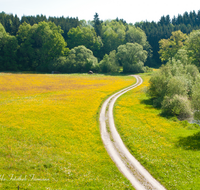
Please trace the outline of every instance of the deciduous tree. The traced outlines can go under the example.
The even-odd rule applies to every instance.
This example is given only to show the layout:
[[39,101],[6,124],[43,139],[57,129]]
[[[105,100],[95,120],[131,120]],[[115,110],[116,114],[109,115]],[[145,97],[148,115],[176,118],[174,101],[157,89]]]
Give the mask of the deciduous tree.
[[101,37],[96,35],[94,28],[88,27],[79,27],[79,26],[76,28],[72,28],[68,33],[68,47],[71,49],[78,46],[83,45],[87,48],[93,51],[94,55],[97,56],[98,56],[99,51],[103,45],[102,42]]
[[46,71],[48,67],[48,64],[54,59],[67,53],[66,43],[63,37],[62,36],[62,32],[61,28],[56,26],[54,23],[50,22],[41,22],[38,24],[34,24],[36,25],[30,26],[31,25],[25,23],[20,26],[17,37],[20,43],[20,47],[19,52],[20,61],[23,70],[31,70]]
[[109,55],[106,54],[103,59],[99,64],[101,71],[101,72],[106,73],[113,73],[118,72],[120,68],[119,65],[119,64],[116,57],[116,51],[114,50],[112,51],[111,51]]
[[144,31],[138,27],[132,26],[128,26],[128,29],[126,33],[126,42],[133,43],[137,43],[143,46],[144,48],[146,45],[147,41],[147,37]]
[[181,47],[183,47],[187,38],[187,35],[182,33],[180,30],[178,31],[172,32],[172,34],[170,38],[168,39],[163,39],[159,41],[160,49],[159,53],[162,61],[167,61],[168,59],[172,59]]
[[117,57],[120,63],[122,64],[123,68],[123,72],[130,73],[135,73],[144,72],[144,62],[146,61],[147,57],[147,51],[143,50],[143,46],[137,43],[127,43],[124,45],[120,45],[117,50]]
[[103,45],[103,54],[108,54],[113,50],[117,50],[118,46],[119,46],[125,43],[126,28],[123,24],[122,22],[118,22],[114,20],[110,21],[106,20],[103,24],[102,32],[103,31],[102,37]]
[[186,45],[186,49],[188,50],[188,54],[191,59],[192,59],[192,63],[196,65],[200,70],[200,30],[195,30],[193,31],[192,31],[189,35]]
[[15,36],[11,36],[10,34],[6,33],[6,32],[2,24],[0,22],[0,70],[3,71],[15,71],[19,69],[18,65],[17,64],[17,56],[18,44],[17,40]]
[[93,52],[85,47],[86,46],[80,46],[73,48],[69,53],[68,58],[67,56],[66,62],[64,67],[64,71],[68,73],[75,73],[80,72],[80,73],[84,72],[88,72],[90,70],[96,71],[96,70],[98,67],[98,62],[96,57],[94,57]]

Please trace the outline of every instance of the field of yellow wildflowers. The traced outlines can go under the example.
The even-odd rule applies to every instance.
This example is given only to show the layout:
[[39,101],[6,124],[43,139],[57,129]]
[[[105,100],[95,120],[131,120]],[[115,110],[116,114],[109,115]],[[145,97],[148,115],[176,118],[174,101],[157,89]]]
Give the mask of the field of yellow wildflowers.
[[145,91],[148,85],[149,75],[142,75],[144,82],[142,85],[137,88],[132,90],[120,97],[115,105],[115,109],[114,111],[116,126],[123,140],[130,151],[153,176],[159,181],[169,190],[173,190],[200,189],[200,179],[199,181],[200,171],[199,163],[200,157],[200,129],[197,125],[189,124],[185,121],[179,121],[174,118],[168,119],[160,115],[161,111],[153,107],[150,99],[146,96]]
[[0,189],[11,189],[29,190],[82,189],[133,189],[128,180],[124,178],[108,155],[104,147],[100,137],[98,114],[102,101],[109,95],[118,90],[134,83],[135,79],[129,76],[125,77],[115,76],[93,75],[53,75],[31,74],[18,74],[0,73],[0,142],[1,146],[0,153]]

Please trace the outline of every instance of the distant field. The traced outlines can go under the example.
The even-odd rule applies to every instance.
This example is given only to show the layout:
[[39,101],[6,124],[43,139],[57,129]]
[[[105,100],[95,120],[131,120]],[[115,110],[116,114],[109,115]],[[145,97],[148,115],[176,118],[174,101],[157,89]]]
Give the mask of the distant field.
[[187,190],[191,189],[195,190],[200,189],[200,167],[199,163],[200,159],[200,128],[194,125],[189,124],[185,121],[179,122],[175,118],[167,119],[160,116],[160,110],[153,108],[152,103],[145,94],[145,90],[148,85],[149,75],[142,75],[144,80],[143,84],[137,88],[132,90],[119,98],[115,106],[115,122],[122,139],[133,155],[149,170],[151,174],[165,186],[169,190]]
[[0,189],[17,190],[16,188],[29,190],[82,189],[133,189],[130,184],[117,169],[115,165],[109,157],[102,143],[100,136],[98,117],[99,108],[102,102],[106,97],[114,92],[135,82],[134,77],[121,77],[98,75],[54,75],[20,74],[4,74],[0,73],[0,142],[1,146],[0,153]]

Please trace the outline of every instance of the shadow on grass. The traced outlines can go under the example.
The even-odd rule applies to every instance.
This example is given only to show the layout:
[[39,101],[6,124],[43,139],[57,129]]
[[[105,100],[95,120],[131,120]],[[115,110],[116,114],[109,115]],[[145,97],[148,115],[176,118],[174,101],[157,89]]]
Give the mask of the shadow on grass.
[[180,137],[179,140],[176,145],[178,147],[180,147],[186,150],[192,150],[199,151],[200,149],[200,132],[197,133],[191,136],[185,137]]
[[177,117],[175,116],[164,113],[161,111],[161,106],[157,105],[157,107],[154,103],[154,99],[148,98],[150,99],[144,99],[140,101],[141,104],[145,104],[146,106],[146,108],[159,110],[161,112],[157,115],[159,116],[176,122],[179,121]]
[[154,104],[154,100],[150,98],[146,99],[144,99],[140,100],[140,103],[146,105],[146,108],[160,110],[160,107],[159,106],[155,106]]
[[141,104],[145,104],[146,105],[154,107],[153,106],[153,99],[144,99],[140,101]]

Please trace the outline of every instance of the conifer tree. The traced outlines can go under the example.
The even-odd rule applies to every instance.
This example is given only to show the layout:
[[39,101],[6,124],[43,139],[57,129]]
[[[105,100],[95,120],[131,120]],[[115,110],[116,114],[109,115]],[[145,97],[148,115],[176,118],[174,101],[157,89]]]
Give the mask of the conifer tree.
[[94,28],[97,35],[98,36],[100,36],[101,38],[102,34],[102,25],[100,19],[99,21],[99,17],[98,13],[95,13],[93,23],[94,21]]

